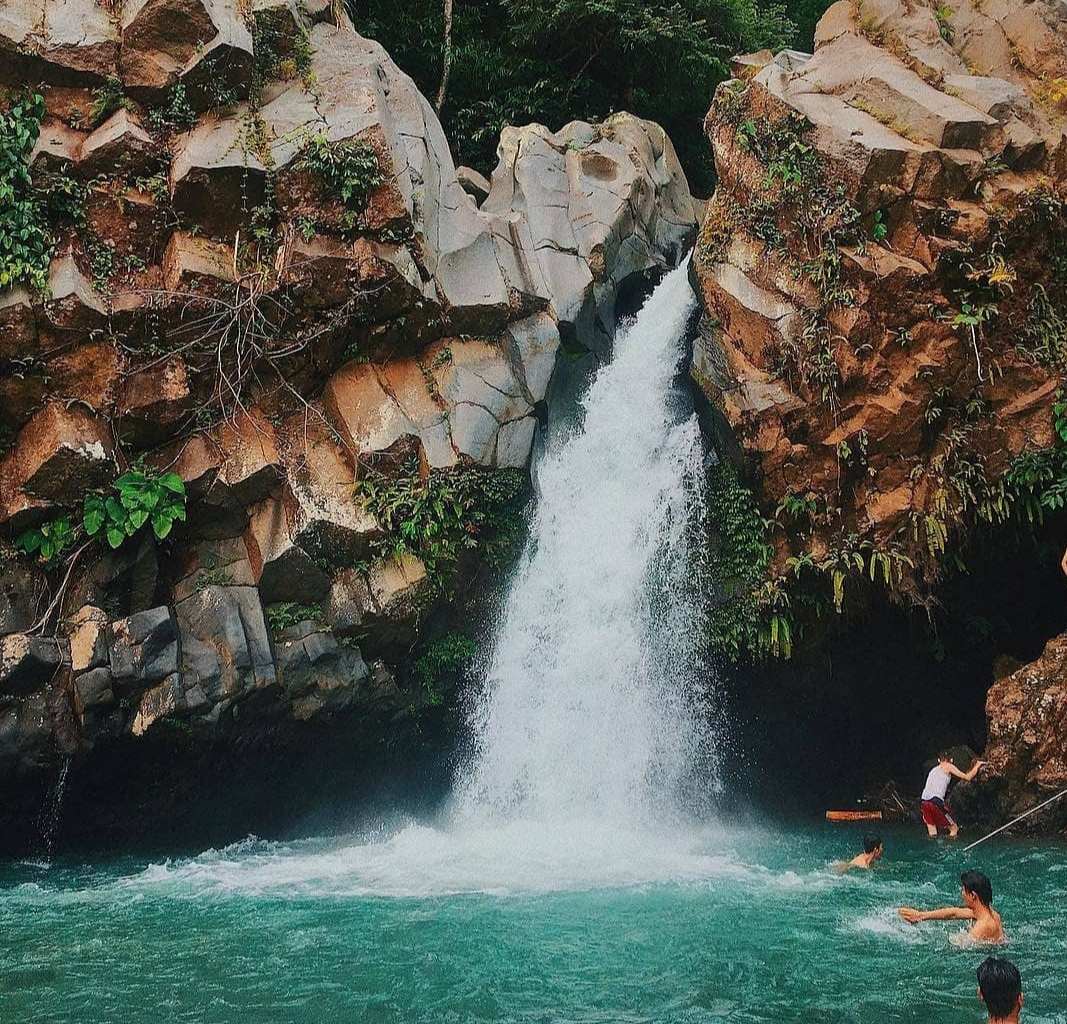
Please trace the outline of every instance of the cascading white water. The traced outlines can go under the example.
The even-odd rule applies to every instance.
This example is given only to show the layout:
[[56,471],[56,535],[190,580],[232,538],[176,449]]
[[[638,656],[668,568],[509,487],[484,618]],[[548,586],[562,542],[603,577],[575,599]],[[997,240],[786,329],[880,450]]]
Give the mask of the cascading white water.
[[702,454],[696,417],[680,418],[671,386],[679,364],[684,329],[694,305],[685,263],[667,275],[632,322],[618,331],[613,361],[598,372],[583,400],[582,426],[547,452],[538,468],[539,496],[527,550],[513,580],[497,629],[485,688],[472,713],[476,747],[470,762],[457,774],[456,819],[482,822],[524,819],[559,822],[594,819],[635,824],[674,808],[681,788],[697,766],[706,767],[711,745],[704,719],[696,713],[696,666],[703,629],[702,596],[692,574],[689,544],[693,522],[703,514]]
[[695,808],[687,785],[692,779],[706,788],[715,750],[700,687],[704,603],[689,544],[704,513],[702,454],[696,417],[683,413],[672,386],[693,301],[685,264],[666,276],[632,323],[618,331],[613,361],[599,371],[584,398],[582,425],[554,443],[538,465],[539,496],[530,539],[498,622],[489,669],[473,710],[474,754],[456,775],[454,806],[435,826],[417,823],[334,842],[314,840],[288,845],[251,842],[176,865],[153,866],[130,884],[173,887],[177,890],[407,896],[476,891],[496,893],[642,884],[654,881],[736,877],[741,866],[720,851],[716,830],[686,819]]

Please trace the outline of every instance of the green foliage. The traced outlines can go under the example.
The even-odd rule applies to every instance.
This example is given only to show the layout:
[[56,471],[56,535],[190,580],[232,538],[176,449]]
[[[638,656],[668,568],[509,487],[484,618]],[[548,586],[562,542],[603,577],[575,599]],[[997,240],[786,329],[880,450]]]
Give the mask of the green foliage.
[[942,3],[937,5],[934,12],[940,34],[943,40],[952,44],[954,37],[954,31],[951,20],[955,12],[948,4]]
[[92,91],[93,100],[90,110],[90,123],[92,127],[98,126],[113,113],[125,105],[126,101],[123,91],[122,81],[117,76],[109,76],[102,85]]
[[26,531],[16,539],[15,546],[28,555],[37,554],[43,562],[48,562],[68,549],[75,541],[75,532],[68,517],[59,517],[45,523],[41,527]]
[[319,179],[326,191],[341,202],[346,209],[343,226],[347,231],[355,228],[371,193],[384,182],[376,152],[366,143],[355,141],[332,142],[321,132],[309,138],[302,151],[301,164]]
[[85,497],[83,523],[89,537],[101,533],[111,548],[116,548],[149,522],[156,539],[164,539],[170,534],[174,521],[186,521],[186,494],[183,480],[175,473],[159,474],[153,471],[135,469],[127,472],[115,480],[112,486],[113,495],[89,495]]
[[431,641],[414,663],[414,674],[423,688],[431,705],[438,705],[442,702],[441,683],[443,679],[460,675],[478,652],[477,644],[469,637],[461,633],[449,632]]
[[149,129],[158,134],[187,131],[195,125],[197,117],[188,100],[184,85],[178,82],[170,90],[164,104],[149,111],[146,120]]
[[273,636],[277,636],[287,629],[308,621],[319,623],[323,622],[323,612],[321,607],[316,605],[306,605],[295,602],[278,602],[265,606],[264,610],[269,628]]
[[373,552],[380,557],[412,553],[422,560],[432,581],[440,587],[446,574],[453,569],[464,552],[478,551],[492,564],[500,557],[518,524],[518,508],[526,489],[526,476],[521,470],[490,470],[469,466],[431,472],[424,480],[420,476],[417,460],[408,463],[398,476],[365,475],[357,484],[357,497],[377,517],[386,535]]
[[[709,192],[714,178],[709,149],[700,128],[715,86],[728,77],[729,56],[766,47],[777,49],[796,40],[796,28],[787,15],[795,8],[808,43],[815,18],[829,5],[827,0],[684,0],[485,0],[455,5],[450,85],[441,117],[457,161],[486,171],[494,167],[496,143],[503,125],[540,122],[556,130],[572,119],[600,120],[620,108],[661,123],[674,142],[695,192]],[[360,32],[380,41],[427,96],[434,97],[440,84],[443,52],[441,3],[437,0],[410,0],[402,5],[378,0],[349,0],[348,7]]]
[[27,161],[38,138],[45,109],[43,97],[37,93],[27,93],[16,99],[0,116],[0,289],[23,282],[42,294],[46,291],[49,265],[53,242],[38,197],[34,194]]
[[93,239],[86,244],[86,254],[88,258],[90,274],[98,291],[107,291],[111,278],[117,270],[115,246],[112,242]]
[[818,508],[818,499],[814,492],[809,491],[802,495],[791,493],[787,494],[779,503],[776,509],[775,518],[777,522],[797,526],[810,527],[816,517]]
[[292,36],[292,21],[280,11],[257,11],[250,22],[253,41],[254,63],[251,91],[252,101],[258,106],[260,92],[265,84],[272,80],[287,80],[300,76],[307,86],[311,84],[311,55],[310,36],[301,28]]
[[1054,428],[1057,436],[1061,444],[1067,445],[1067,392],[1061,389],[1056,392],[1055,400],[1052,407]]
[[751,491],[743,482],[732,464],[723,458],[708,474],[708,502],[710,518],[719,536],[711,569],[720,594],[710,616],[710,644],[714,653],[733,663],[748,657],[789,657],[792,651],[793,629],[788,596],[779,582],[767,578],[773,551],[768,539],[770,524],[761,514]]
[[875,210],[871,232],[872,239],[877,242],[882,242],[888,237],[889,229],[884,214],[882,210]]
[[1062,371],[1067,369],[1067,313],[1051,299],[1047,290],[1040,284],[1035,284],[1017,347],[1037,364]]
[[89,493],[84,496],[81,521],[72,526],[68,517],[56,518],[37,528],[27,530],[16,539],[16,546],[27,554],[37,554],[43,562],[49,562],[68,548],[83,534],[89,537],[97,536],[112,549],[119,547],[148,524],[157,539],[165,539],[171,531],[174,522],[186,520],[186,496],[183,480],[175,473],[161,473],[145,469],[133,469],[116,478],[108,493]]

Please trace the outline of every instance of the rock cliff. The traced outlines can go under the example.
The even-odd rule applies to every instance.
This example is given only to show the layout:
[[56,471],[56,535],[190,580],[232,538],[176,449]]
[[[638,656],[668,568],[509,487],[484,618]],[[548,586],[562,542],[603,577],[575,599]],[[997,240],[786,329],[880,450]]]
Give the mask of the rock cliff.
[[961,0],[950,5],[916,0],[838,0],[819,23],[814,54],[761,52],[735,60],[735,77],[720,87],[706,121],[720,182],[703,221],[693,272],[706,310],[692,374],[729,424],[751,469],[761,513],[770,521],[759,571],[732,582],[739,601],[762,626],[748,644],[781,652],[802,609],[793,598],[799,591],[839,610],[876,588],[924,605],[975,534],[1037,519],[1062,507],[1064,423],[1059,395],[1067,359],[1067,8],[1057,0]]
[[164,723],[215,739],[263,722],[317,720],[340,713],[400,715],[427,695],[407,690],[392,671],[443,593],[465,590],[476,558],[510,527],[561,340],[598,350],[611,335],[617,291],[632,279],[677,262],[696,233],[695,208],[670,141],[657,126],[622,113],[601,124],[508,128],[482,205],[463,188],[433,108],[376,42],[359,36],[335,4],[281,0],[153,0],[116,5],[40,0],[5,5],[0,17],[6,111],[0,120],[0,171],[14,201],[0,232],[0,529],[0,775],[6,782],[116,738],[143,737]]
[[[990,764],[977,784],[967,787],[961,806],[968,812],[987,821],[1001,823],[1029,811],[1067,788],[1067,637],[1061,635],[1050,640],[1038,660],[1002,674],[990,689],[986,703],[988,742],[984,756]],[[1015,832],[1062,830],[1067,826],[1066,796],[1021,821]]]

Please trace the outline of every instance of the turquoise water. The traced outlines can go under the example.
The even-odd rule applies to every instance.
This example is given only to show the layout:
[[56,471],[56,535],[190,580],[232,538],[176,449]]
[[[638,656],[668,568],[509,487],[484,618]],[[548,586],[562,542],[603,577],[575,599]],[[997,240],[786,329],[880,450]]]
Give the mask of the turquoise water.
[[518,822],[498,829],[455,834],[414,825],[359,840],[315,839],[285,845],[251,840],[189,859],[5,864],[0,871],[0,1020],[41,1022],[435,1022],[838,1022],[974,1022],[983,1019],[974,994],[974,970],[986,953],[960,942],[959,923],[931,923],[914,929],[898,921],[893,909],[903,901],[926,907],[955,900],[960,867],[975,865],[991,875],[1010,941],[1006,951],[1023,971],[1029,1022],[1067,1022],[1066,970],[1067,856],[1060,845],[990,843],[963,860],[958,846],[929,843],[911,832],[887,831],[888,860],[873,873],[838,877],[829,862],[853,852],[859,833],[830,828],[689,830],[672,833],[599,832],[576,825],[563,831]]

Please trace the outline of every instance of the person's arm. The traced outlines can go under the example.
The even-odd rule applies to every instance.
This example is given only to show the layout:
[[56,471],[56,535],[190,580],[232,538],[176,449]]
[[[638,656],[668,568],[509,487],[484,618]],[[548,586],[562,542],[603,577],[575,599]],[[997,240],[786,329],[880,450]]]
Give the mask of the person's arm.
[[973,780],[980,769],[986,762],[981,760],[976,759],[969,771],[965,773],[960,771],[955,765],[950,762],[944,762],[943,767],[949,774],[968,782]]
[[975,913],[967,907],[949,907],[926,911],[922,911],[907,907],[901,907],[898,912],[901,918],[910,923],[914,924],[929,920],[975,920]]

